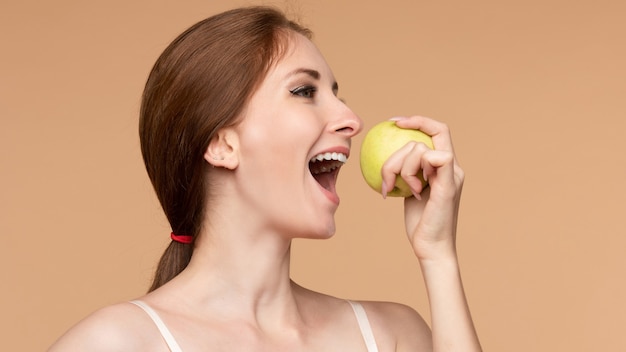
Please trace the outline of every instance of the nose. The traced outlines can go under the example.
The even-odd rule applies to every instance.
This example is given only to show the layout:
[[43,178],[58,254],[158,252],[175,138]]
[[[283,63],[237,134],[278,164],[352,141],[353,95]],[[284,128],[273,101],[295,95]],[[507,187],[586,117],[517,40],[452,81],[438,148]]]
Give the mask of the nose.
[[329,128],[336,133],[338,133],[350,138],[356,135],[361,131],[363,127],[363,123],[362,119],[358,116],[346,105],[341,101],[339,101],[339,106],[338,110],[333,113],[337,117],[329,124]]

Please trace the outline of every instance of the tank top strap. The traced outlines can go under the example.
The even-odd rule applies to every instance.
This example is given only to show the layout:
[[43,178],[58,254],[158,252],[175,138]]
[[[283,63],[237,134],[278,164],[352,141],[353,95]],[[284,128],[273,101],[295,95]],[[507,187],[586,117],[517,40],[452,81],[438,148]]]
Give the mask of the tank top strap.
[[368,318],[365,310],[363,306],[358,302],[348,300],[355,314],[359,327],[367,348],[367,352],[378,352],[378,350],[373,332]]
[[151,319],[154,322],[163,338],[168,346],[171,352],[183,352],[169,330],[165,324],[156,312],[148,305],[144,302],[139,300],[134,300],[129,302],[141,308]]
[[[372,329],[364,307],[358,302],[348,300],[348,302],[351,306],[354,312],[363,338],[368,352],[378,352],[378,350]],[[171,352],[183,352],[171,333],[165,324],[155,311],[148,305],[144,302],[139,300],[134,300],[129,302],[141,308],[151,319],[157,327]]]

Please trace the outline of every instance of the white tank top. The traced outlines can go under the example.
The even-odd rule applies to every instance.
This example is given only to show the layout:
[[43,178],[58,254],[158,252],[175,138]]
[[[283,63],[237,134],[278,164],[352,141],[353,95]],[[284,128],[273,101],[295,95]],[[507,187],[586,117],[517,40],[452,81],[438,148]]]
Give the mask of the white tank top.
[[[353,309],[368,352],[378,352],[378,350],[372,330],[364,308],[360,303],[352,301],[348,301]],[[144,302],[139,300],[134,300],[129,302],[143,309],[156,325],[159,331],[169,348],[170,352],[182,352],[182,350],[169,330],[157,313],[148,305]]]

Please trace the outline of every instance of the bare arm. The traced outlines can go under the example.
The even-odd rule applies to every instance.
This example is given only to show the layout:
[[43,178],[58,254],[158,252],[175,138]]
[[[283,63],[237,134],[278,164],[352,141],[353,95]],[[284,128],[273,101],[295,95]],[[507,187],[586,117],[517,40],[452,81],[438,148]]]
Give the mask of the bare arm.
[[[410,143],[390,157],[383,167],[383,180],[387,189],[392,189],[396,175],[401,175],[418,197],[405,198],[405,223],[408,237],[422,270],[430,302],[433,351],[437,352],[450,351],[482,351],[470,314],[461,279],[456,250],[456,228],[459,204],[464,178],[464,174],[457,161],[454,152],[449,131],[446,125],[428,118],[415,116],[408,118],[400,119],[396,122],[399,127],[419,129],[432,136],[435,150],[431,150],[422,143]],[[420,172],[429,182],[429,186],[425,191],[417,176]]]

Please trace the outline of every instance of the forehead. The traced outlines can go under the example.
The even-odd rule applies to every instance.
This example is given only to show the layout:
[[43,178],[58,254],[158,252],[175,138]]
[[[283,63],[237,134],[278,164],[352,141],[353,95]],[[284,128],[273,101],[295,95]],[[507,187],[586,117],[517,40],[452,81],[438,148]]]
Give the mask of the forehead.
[[323,56],[319,50],[312,41],[300,34],[294,33],[287,37],[285,50],[283,54],[267,72],[266,80],[279,80],[287,78],[295,72],[306,70],[314,70],[320,73],[320,79],[334,81],[333,73]]

